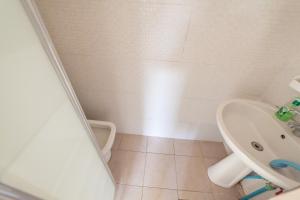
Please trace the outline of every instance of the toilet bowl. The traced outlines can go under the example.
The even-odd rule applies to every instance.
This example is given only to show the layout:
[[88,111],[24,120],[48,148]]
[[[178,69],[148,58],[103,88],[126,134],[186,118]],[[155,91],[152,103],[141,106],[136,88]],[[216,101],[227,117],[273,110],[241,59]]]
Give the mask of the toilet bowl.
[[115,137],[116,131],[116,127],[113,123],[104,121],[90,120],[88,120],[88,121],[90,125],[101,150],[105,160],[106,160],[107,163],[110,160],[111,156],[111,150]]

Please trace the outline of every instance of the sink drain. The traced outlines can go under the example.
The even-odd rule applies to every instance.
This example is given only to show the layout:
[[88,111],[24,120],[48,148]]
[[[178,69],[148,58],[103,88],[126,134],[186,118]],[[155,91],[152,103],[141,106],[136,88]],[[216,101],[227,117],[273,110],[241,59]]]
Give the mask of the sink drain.
[[257,142],[253,141],[254,142],[251,142],[252,147],[256,150],[259,151],[263,151],[264,149],[262,145]]

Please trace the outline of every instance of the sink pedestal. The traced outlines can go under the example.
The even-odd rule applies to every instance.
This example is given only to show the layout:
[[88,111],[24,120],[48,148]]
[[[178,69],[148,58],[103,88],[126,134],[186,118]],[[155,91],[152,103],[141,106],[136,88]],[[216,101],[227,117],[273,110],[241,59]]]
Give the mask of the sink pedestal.
[[208,175],[211,181],[217,185],[221,186],[222,187],[229,188],[236,184],[251,172],[253,171],[241,161],[235,154],[236,153],[232,153],[232,154],[226,157],[220,161],[208,168]]

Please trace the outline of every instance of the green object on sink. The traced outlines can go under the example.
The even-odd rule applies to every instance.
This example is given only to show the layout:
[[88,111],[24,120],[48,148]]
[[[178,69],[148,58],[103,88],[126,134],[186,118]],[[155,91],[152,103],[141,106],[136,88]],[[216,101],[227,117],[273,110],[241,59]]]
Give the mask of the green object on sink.
[[275,114],[278,119],[282,121],[286,122],[290,120],[294,117],[294,114],[292,110],[287,106],[282,106]]
[[300,98],[298,97],[297,97],[293,100],[292,105],[292,106],[296,107],[300,106]]
[[295,112],[300,105],[300,97],[295,97],[290,103],[283,106],[279,108],[279,109],[275,114],[278,119],[285,122],[289,121],[290,120],[294,118]]

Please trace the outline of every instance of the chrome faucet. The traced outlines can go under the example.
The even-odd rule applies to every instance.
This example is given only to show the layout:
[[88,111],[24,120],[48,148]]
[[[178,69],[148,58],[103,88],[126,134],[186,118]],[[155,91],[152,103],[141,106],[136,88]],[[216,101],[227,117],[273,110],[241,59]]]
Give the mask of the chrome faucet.
[[299,111],[300,105],[300,97],[295,97],[293,100],[283,106],[274,106],[277,107],[277,111],[275,114],[278,119],[284,122],[288,122],[287,125],[292,131],[292,132],[295,136],[300,137],[300,120],[299,122],[300,116],[300,109]]
[[300,137],[300,122],[294,121],[294,120],[287,123],[288,127],[292,129],[292,132],[295,136]]

